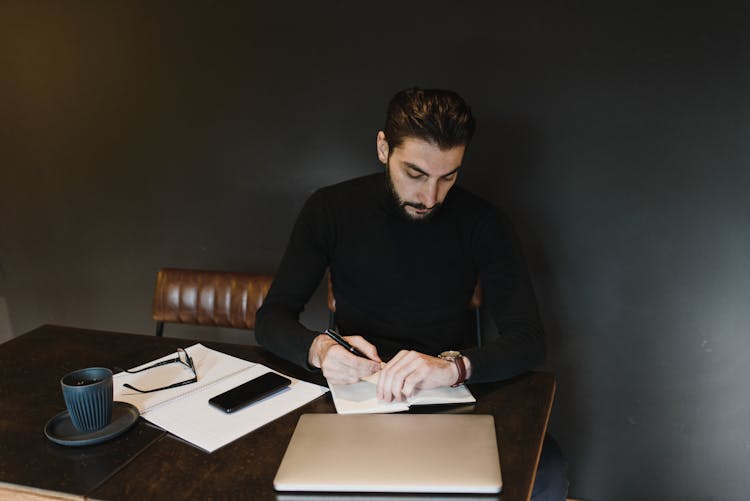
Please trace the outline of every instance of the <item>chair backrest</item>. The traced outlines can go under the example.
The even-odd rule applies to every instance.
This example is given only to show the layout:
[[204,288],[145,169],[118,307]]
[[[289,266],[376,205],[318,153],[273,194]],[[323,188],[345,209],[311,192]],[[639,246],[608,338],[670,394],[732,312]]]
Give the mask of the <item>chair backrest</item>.
[[165,268],[158,272],[153,301],[153,319],[157,321],[157,335],[162,336],[164,322],[203,325],[249,329],[254,329],[256,314],[267,294],[273,280],[273,276],[232,272]]
[[[478,279],[473,293],[468,305],[467,309],[475,312],[475,324],[477,340],[477,345],[482,346],[481,325],[481,320],[480,309],[482,305],[482,291],[480,283]],[[329,328],[334,329],[336,326],[335,316],[336,308],[336,301],[333,293],[330,273],[327,274],[328,290],[327,300],[329,312]]]

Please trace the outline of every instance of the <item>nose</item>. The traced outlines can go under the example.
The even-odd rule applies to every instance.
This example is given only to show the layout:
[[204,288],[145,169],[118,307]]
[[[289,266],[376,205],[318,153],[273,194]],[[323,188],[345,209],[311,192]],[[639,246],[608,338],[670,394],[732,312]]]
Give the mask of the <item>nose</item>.
[[438,200],[438,186],[436,182],[432,182],[427,184],[422,194],[422,198],[421,202],[429,209],[433,207],[437,204]]

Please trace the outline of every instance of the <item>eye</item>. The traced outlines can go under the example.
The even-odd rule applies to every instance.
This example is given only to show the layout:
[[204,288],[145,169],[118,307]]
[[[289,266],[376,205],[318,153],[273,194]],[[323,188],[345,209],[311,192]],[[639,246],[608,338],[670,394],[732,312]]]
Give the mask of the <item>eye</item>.
[[458,173],[454,172],[450,174],[445,176],[442,179],[445,181],[449,181],[447,182],[454,180],[457,174]]
[[421,173],[417,171],[411,170],[407,170],[407,176],[412,179],[421,179],[424,175]]

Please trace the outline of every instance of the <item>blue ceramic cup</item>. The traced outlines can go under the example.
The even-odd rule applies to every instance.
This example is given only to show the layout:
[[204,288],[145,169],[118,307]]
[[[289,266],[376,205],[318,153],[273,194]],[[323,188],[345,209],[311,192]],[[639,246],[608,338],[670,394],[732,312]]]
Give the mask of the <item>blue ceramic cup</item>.
[[95,367],[74,371],[64,376],[61,380],[63,395],[73,425],[79,432],[92,432],[103,428],[111,422],[113,399],[113,391],[112,370],[105,368]]

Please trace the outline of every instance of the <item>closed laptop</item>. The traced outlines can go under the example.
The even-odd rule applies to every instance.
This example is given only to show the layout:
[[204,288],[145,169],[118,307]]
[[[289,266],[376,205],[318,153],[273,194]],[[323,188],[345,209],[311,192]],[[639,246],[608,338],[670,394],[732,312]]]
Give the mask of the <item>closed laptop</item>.
[[502,487],[502,483],[494,421],[492,415],[460,414],[375,414],[363,415],[308,414],[301,416],[274,480],[274,489],[282,491],[323,492],[408,492],[431,493],[499,493]]

